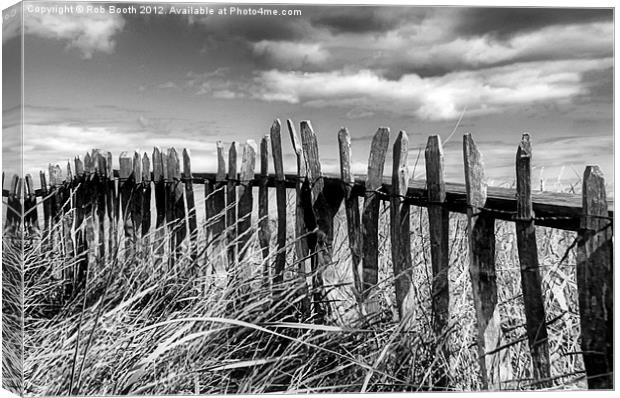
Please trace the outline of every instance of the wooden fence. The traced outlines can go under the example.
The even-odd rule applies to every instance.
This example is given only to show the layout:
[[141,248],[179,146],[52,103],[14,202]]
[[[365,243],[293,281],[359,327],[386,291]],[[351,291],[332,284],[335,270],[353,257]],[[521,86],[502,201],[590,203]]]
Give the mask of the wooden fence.
[[[64,228],[54,231],[66,254],[90,253],[68,277],[74,282],[67,294],[71,295],[84,284],[86,272],[96,261],[117,252],[120,227],[128,257],[136,247],[154,226],[156,234],[151,245],[155,254],[165,251],[158,236],[167,228],[170,237],[169,261],[174,264],[184,244],[193,259],[203,254],[196,241],[198,227],[193,186],[204,183],[207,237],[226,243],[229,267],[234,267],[245,252],[252,223],[253,189],[258,186],[258,239],[264,259],[271,252],[268,188],[276,188],[277,244],[272,279],[275,296],[286,266],[287,223],[295,222],[294,252],[303,276],[311,269],[312,280],[302,297],[302,309],[314,322],[323,322],[326,310],[321,303],[323,282],[320,270],[332,263],[335,214],[344,203],[356,298],[363,307],[378,282],[378,230],[380,201],[390,202],[392,260],[398,310],[402,320],[410,310],[405,299],[411,286],[410,205],[428,208],[432,269],[432,302],[434,333],[440,337],[448,325],[449,313],[448,269],[449,265],[449,212],[466,213],[468,221],[470,271],[477,324],[477,345],[482,387],[493,388],[500,383],[492,363],[497,360],[500,328],[495,263],[495,219],[515,222],[527,331],[534,377],[541,388],[550,385],[549,347],[536,243],[536,225],[577,231],[577,279],[581,328],[581,343],[589,389],[613,389],[613,331],[612,210],[608,208],[603,177],[598,166],[588,166],[584,173],[582,195],[531,192],[531,147],[528,133],[523,135],[516,152],[516,190],[487,187],[481,154],[470,134],[463,137],[465,185],[444,183],[442,143],[439,136],[429,136],[426,151],[426,181],[411,181],[407,169],[408,137],[404,131],[399,132],[393,147],[392,179],[383,178],[390,131],[380,127],[372,140],[367,176],[360,180],[351,173],[351,138],[346,128],[339,130],[340,176],[322,173],[316,136],[309,121],[301,122],[299,135],[290,119],[286,123],[297,161],[297,174],[284,174],[280,120],[276,120],[260,143],[260,171],[256,173],[257,144],[250,139],[242,148],[234,141],[228,151],[228,166],[222,142],[217,143],[217,173],[192,173],[189,151],[154,149],[152,156],[122,152],[119,159],[120,170],[112,170],[112,153],[95,150],[67,165],[64,176],[59,165],[50,165],[47,182],[45,172],[40,172],[40,189],[35,189],[32,176],[13,176],[10,189],[2,193],[8,200],[5,235],[49,238],[51,226],[60,221]],[[286,189],[295,189],[295,220],[287,220]],[[156,210],[155,225],[151,226],[151,207]],[[43,225],[39,225],[38,207],[43,209]],[[275,174],[268,174],[271,153]],[[237,157],[241,155],[241,168],[237,171]],[[107,236],[104,232],[105,221],[109,227]],[[153,188],[155,204],[150,204]],[[360,213],[360,197],[364,202]]]

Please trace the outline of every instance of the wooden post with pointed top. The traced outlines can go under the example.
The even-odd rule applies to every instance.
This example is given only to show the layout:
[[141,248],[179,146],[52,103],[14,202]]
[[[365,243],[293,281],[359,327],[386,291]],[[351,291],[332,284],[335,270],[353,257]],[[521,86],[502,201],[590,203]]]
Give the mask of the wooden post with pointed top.
[[197,257],[197,218],[195,204],[191,167],[191,160],[189,151],[186,147],[182,152],[183,162],[183,177],[185,181],[185,197],[187,204],[189,236],[190,246],[190,255],[193,261],[195,261]]
[[228,180],[226,194],[226,206],[227,210],[226,217],[227,243],[227,248],[229,269],[234,269],[237,262],[237,247],[236,243],[237,237],[237,162],[237,142],[233,141],[229,149],[228,166]]
[[126,152],[121,152],[119,159],[120,202],[123,224],[125,240],[125,258],[127,259],[132,257],[135,252],[135,234],[133,220],[131,214],[132,209],[131,202],[132,194],[134,190],[133,157]]
[[131,196],[131,217],[132,221],[136,247],[140,251],[142,250],[141,237],[142,215],[143,211],[142,206],[143,201],[142,192],[142,161],[139,152],[134,151],[132,163],[132,173],[134,181],[134,189]]
[[[378,229],[380,204],[381,200],[377,191],[381,188],[383,181],[383,177],[384,165],[389,143],[389,128],[382,127],[377,130],[372,141],[368,164],[367,178],[365,187],[366,191],[364,201],[361,224],[362,228],[362,236],[363,252],[362,263],[363,273],[362,275],[363,285],[362,297],[365,302],[369,297],[373,287],[377,285],[378,281],[378,259],[379,255],[378,238],[379,233]],[[374,315],[377,309],[377,305],[373,302],[369,302],[367,308],[367,315]]]
[[279,119],[275,119],[271,127],[270,134],[275,173],[276,179],[275,183],[276,187],[276,203],[278,220],[277,221],[277,250],[274,268],[274,286],[281,284],[283,280],[286,258],[286,196],[285,179],[283,167],[283,163],[281,141],[281,124]]
[[340,167],[345,199],[345,207],[349,245],[351,253],[353,282],[354,282],[354,289],[358,303],[362,303],[362,296],[363,286],[362,279],[363,271],[361,267],[362,249],[359,203],[359,199],[357,195],[353,194],[354,177],[351,171],[351,161],[352,155],[350,134],[347,129],[343,127],[339,131],[338,135],[340,155]]
[[175,262],[180,257],[182,244],[187,234],[187,223],[185,211],[184,198],[184,188],[181,179],[181,172],[178,154],[174,148],[169,148],[167,158],[167,168],[169,184],[168,189],[170,202],[171,222],[171,258]]
[[463,144],[465,179],[467,195],[470,274],[472,283],[474,304],[476,310],[478,361],[480,369],[482,389],[498,389],[500,384],[499,369],[499,353],[487,354],[497,348],[500,342],[500,321],[497,303],[497,289],[495,265],[495,219],[484,213],[483,209],[487,199],[487,184],[484,172],[482,156],[469,133],[463,136]]
[[614,389],[613,349],[614,345],[613,323],[614,305],[613,282],[613,220],[609,219],[604,177],[598,166],[587,166],[584,173],[582,193],[583,197],[583,214],[581,220],[581,230],[578,235],[577,258],[577,280],[581,329],[581,345],[589,389]]
[[[431,290],[433,318],[433,328],[437,343],[442,345],[442,353],[445,358],[438,363],[448,363],[450,353],[445,342],[446,338],[444,334],[448,325],[449,315],[449,287],[448,282],[449,260],[449,211],[444,205],[446,198],[446,194],[444,178],[444,163],[443,150],[440,136],[434,135],[428,138],[427,145],[425,150],[426,178],[428,197],[428,213],[431,257],[433,278]],[[447,387],[447,373],[451,369],[438,369],[435,373],[436,379],[433,383],[438,387]]]
[[63,183],[62,171],[59,166],[50,164],[49,169],[50,185],[52,209],[52,235],[51,237],[52,247],[58,247],[61,253],[67,253],[65,245],[62,222],[62,196],[61,187]]
[[407,300],[412,284],[412,268],[410,234],[410,207],[405,201],[409,180],[407,167],[408,147],[408,137],[405,131],[400,131],[393,146],[392,190],[390,204],[392,259],[395,282],[396,302],[399,315],[401,322],[411,324],[414,313],[409,300]]
[[256,153],[257,149],[256,144],[254,140],[248,140],[243,150],[242,161],[240,173],[238,214],[238,227],[239,239],[237,252],[241,258],[245,256],[250,241],[252,229],[251,230],[252,222],[251,217],[253,202],[253,198],[251,182],[254,178]]
[[313,318],[316,323],[322,323],[327,312],[330,308],[323,303],[325,296],[322,272],[332,263],[333,239],[333,219],[343,199],[343,191],[338,191],[336,186],[330,187],[332,192],[324,191],[325,185],[321,169],[317,139],[309,121],[302,121],[300,126],[303,150],[307,166],[307,177],[302,188],[302,193],[304,212],[304,218],[308,230],[312,231],[316,229],[315,233],[309,234],[308,243],[312,253],[312,262]]
[[516,154],[517,212],[515,223],[521,274],[521,283],[523,294],[526,322],[526,329],[532,361],[533,374],[537,387],[542,388],[551,387],[550,376],[550,366],[548,338],[542,288],[542,280],[539,269],[537,244],[531,193],[531,147],[529,134],[524,133]]
[[156,215],[154,250],[156,258],[160,261],[164,254],[165,220],[166,222],[166,201],[163,159],[162,154],[159,148],[155,147],[154,148],[152,156],[153,170],[153,178]]
[[311,302],[308,293],[308,285],[312,284],[311,276],[312,272],[311,262],[308,258],[309,249],[306,235],[307,231],[304,219],[304,208],[302,194],[303,183],[307,176],[307,169],[301,139],[296,130],[292,120],[288,118],[287,125],[291,141],[296,155],[297,167],[297,180],[295,186],[296,191],[295,224],[295,253],[300,277],[299,288],[301,297],[300,306],[300,312],[303,320],[311,317]]
[[[269,199],[267,183],[268,181],[269,157],[270,136],[267,134],[261,139],[260,155],[261,178],[259,184],[258,215],[259,219],[259,229],[258,234],[263,260],[265,260],[269,255],[269,250],[271,235],[271,229],[269,217]],[[269,286],[269,265],[265,262],[263,272],[263,276],[265,279],[265,285]]]
[[142,220],[141,231],[144,242],[144,249],[149,251],[149,233],[151,225],[151,179],[150,161],[147,153],[145,152],[142,157],[142,202],[141,206],[142,214]]

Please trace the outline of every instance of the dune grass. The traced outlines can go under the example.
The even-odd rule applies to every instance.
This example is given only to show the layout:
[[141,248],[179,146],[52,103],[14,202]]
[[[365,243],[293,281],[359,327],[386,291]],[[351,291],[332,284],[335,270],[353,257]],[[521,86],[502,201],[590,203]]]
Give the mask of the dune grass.
[[[379,284],[372,297],[378,304],[377,314],[361,315],[352,292],[351,266],[343,210],[335,217],[334,262],[322,271],[330,310],[326,322],[320,325],[302,317],[299,312],[302,288],[294,255],[293,223],[289,223],[286,280],[278,289],[282,296],[274,301],[273,287],[264,281],[263,270],[272,266],[275,256],[275,235],[268,258],[263,261],[254,229],[245,255],[235,267],[227,270],[226,243],[204,237],[204,225],[199,225],[196,259],[186,249],[173,266],[169,260],[167,233],[161,242],[158,230],[141,239],[134,251],[125,247],[89,267],[85,289],[65,299],[67,271],[75,268],[85,252],[76,257],[63,256],[60,244],[45,245],[38,239],[27,241],[24,250],[24,361],[11,357],[18,334],[3,336],[3,368],[5,379],[19,384],[19,369],[23,367],[23,388],[26,395],[196,394],[420,391],[435,389],[438,374],[445,373],[451,390],[478,390],[474,313],[468,269],[466,217],[452,214],[450,225],[450,327],[439,340],[433,335],[430,284],[432,279],[426,210],[412,207],[411,232],[413,275],[411,302],[416,310],[407,322],[398,322],[394,295],[389,232],[389,211],[386,203],[381,207]],[[575,256],[569,248],[576,235],[569,232],[538,227],[539,250],[549,334],[554,389],[585,389],[583,366],[578,344],[579,326],[575,278]],[[496,222],[499,304],[505,348],[501,354],[502,389],[536,389],[531,376],[514,227],[511,223]],[[5,236],[3,268],[4,285],[20,287],[19,251]],[[4,328],[16,332],[20,308],[19,295],[4,291]],[[165,249],[162,257],[153,246],[159,244]],[[59,237],[62,220],[53,227]],[[442,356],[444,344],[450,354],[448,359]],[[292,202],[288,215],[292,221],[294,206]]]

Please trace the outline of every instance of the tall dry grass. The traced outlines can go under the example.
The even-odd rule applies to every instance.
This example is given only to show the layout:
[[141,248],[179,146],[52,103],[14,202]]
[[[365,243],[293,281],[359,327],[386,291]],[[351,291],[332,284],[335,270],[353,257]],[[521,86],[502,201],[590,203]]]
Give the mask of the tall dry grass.
[[[290,393],[384,391],[411,391],[435,389],[438,375],[445,373],[451,390],[475,390],[480,388],[477,372],[474,311],[468,270],[466,217],[453,214],[450,224],[450,323],[445,335],[438,339],[432,333],[430,253],[426,209],[412,208],[411,231],[413,270],[411,301],[415,310],[408,323],[398,322],[393,286],[388,206],[383,204],[380,225],[380,281],[372,297],[378,304],[377,314],[361,316],[352,291],[351,266],[346,234],[346,222],[342,209],[335,219],[334,262],[323,270],[330,312],[325,324],[319,325],[301,317],[299,309],[301,287],[294,256],[293,223],[289,223],[287,254],[287,277],[279,290],[285,295],[277,301],[263,278],[263,267],[270,267],[275,257],[275,235],[269,257],[263,261],[254,229],[245,257],[232,269],[226,270],[226,244],[205,238],[201,224],[197,238],[197,259],[185,251],[172,267],[166,249],[161,257],[152,249],[160,234],[152,231],[133,252],[124,247],[89,268],[85,289],[67,299],[62,297],[66,289],[65,271],[74,268],[85,253],[75,258],[62,255],[58,245],[42,246],[40,240],[29,241],[24,248],[24,361],[4,356],[3,370],[23,368],[23,388],[26,395],[207,394],[285,392]],[[575,236],[570,232],[538,228],[539,253],[548,323],[554,389],[585,388],[583,368],[578,342],[579,326],[575,278],[575,257],[569,248]],[[502,352],[502,389],[534,389],[527,344],[514,225],[498,221],[496,228],[499,304],[505,348]],[[17,283],[22,274],[19,263],[19,251],[4,238],[3,276],[6,284]],[[4,322],[16,322],[21,303],[5,292]],[[3,348],[16,342],[9,336],[3,340]],[[62,221],[53,226],[59,237]],[[442,356],[444,344],[450,354],[448,359]],[[292,220],[294,206],[291,202],[288,218]],[[168,241],[158,242],[166,248]]]

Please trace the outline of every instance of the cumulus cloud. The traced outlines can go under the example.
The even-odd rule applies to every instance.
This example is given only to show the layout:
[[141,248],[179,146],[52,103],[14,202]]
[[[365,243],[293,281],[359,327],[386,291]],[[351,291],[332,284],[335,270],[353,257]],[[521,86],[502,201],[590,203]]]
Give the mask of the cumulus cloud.
[[474,71],[452,72],[440,77],[424,77],[414,74],[403,75],[399,80],[389,80],[370,70],[351,72],[340,71],[307,73],[272,70],[259,73],[254,80],[254,85],[247,94],[265,101],[276,101],[320,107],[343,107],[356,110],[356,114],[379,111],[431,120],[455,119],[465,107],[469,115],[473,115],[503,112],[516,107],[543,102],[566,104],[579,95],[587,94],[587,88],[582,81],[582,74],[587,71],[605,69],[613,63],[611,57],[600,60],[558,61],[520,63]]
[[253,51],[256,56],[266,58],[273,65],[283,68],[299,68],[308,65],[320,65],[324,63],[328,60],[330,54],[321,44],[315,43],[308,43],[284,41],[272,41],[264,40],[253,44]]
[[[110,53],[114,51],[116,43],[113,37],[123,29],[125,22],[121,16],[105,13],[98,14],[92,13],[72,14],[41,13],[29,12],[26,8],[24,16],[24,28],[25,34],[35,35],[40,37],[58,40],[65,42],[68,49],[77,49],[84,59],[91,59],[95,52]],[[44,7],[45,2],[39,6]],[[89,6],[84,3],[84,7]]]

